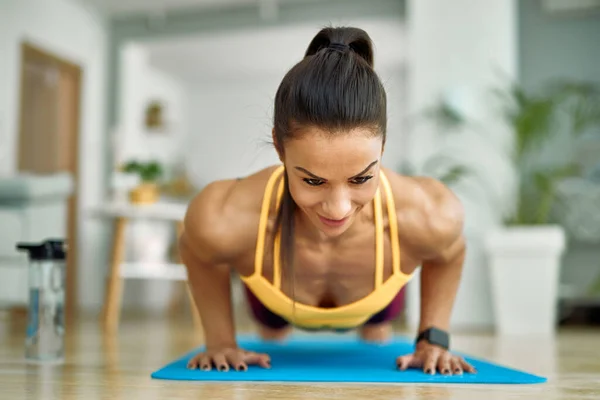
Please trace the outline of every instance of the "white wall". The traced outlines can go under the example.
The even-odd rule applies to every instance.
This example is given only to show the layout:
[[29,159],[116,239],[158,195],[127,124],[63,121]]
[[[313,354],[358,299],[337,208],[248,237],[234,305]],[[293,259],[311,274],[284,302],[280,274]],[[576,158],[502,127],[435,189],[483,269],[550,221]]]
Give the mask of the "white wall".
[[196,81],[192,87],[188,112],[189,126],[192,127],[186,150],[186,159],[187,169],[194,184],[200,187],[213,180],[245,176],[258,169],[278,162],[277,155],[268,142],[271,138],[272,102],[279,81],[276,76],[267,76],[257,79],[240,80],[232,79],[207,80],[204,84]]
[[[184,83],[176,77],[155,68],[149,64],[149,56],[148,51],[142,44],[134,43],[127,43],[121,50],[121,59],[122,83],[119,94],[121,107],[119,111],[118,147],[116,156],[117,162],[125,162],[132,159],[156,159],[162,163],[170,164],[177,161],[183,149],[186,132],[186,92]],[[144,126],[145,116],[145,109],[149,101],[160,100],[165,106],[164,120],[167,126],[163,132],[151,132]]]
[[[162,163],[166,170],[181,162],[187,131],[186,125],[187,91],[184,83],[176,77],[155,68],[149,64],[147,49],[140,43],[128,43],[121,48],[121,69],[122,76],[119,97],[121,107],[119,111],[120,120],[116,132],[114,153],[117,165],[132,160],[147,160],[154,159]],[[126,258],[132,261],[139,261],[159,247],[163,250],[164,257],[168,257],[168,246],[174,238],[174,226],[160,222],[142,221],[134,221],[129,224],[126,238],[128,242]],[[158,309],[166,306],[174,286],[171,282],[148,280],[131,280],[126,283],[127,287],[123,295],[123,309]],[[165,106],[163,117],[167,128],[158,132],[151,131],[145,127],[145,113],[148,102],[157,100]],[[131,185],[137,182],[126,179],[124,183]]]
[[104,275],[106,258],[102,248],[97,245],[101,236],[100,225],[84,216],[82,210],[99,203],[102,193],[101,188],[104,166],[103,142],[105,113],[105,86],[107,30],[104,19],[78,3],[66,0],[3,0],[0,4],[0,152],[0,174],[10,175],[17,169],[14,150],[17,146],[18,130],[20,72],[20,42],[26,40],[82,67],[83,71],[80,137],[80,190],[79,205],[80,215],[78,228],[80,293],[82,303],[89,303],[93,297],[95,302],[102,294],[98,284],[100,276]]
[[[500,221],[499,204],[492,204],[485,195],[491,192],[502,206],[509,200],[514,183],[512,174],[506,163],[499,155],[499,150],[506,147],[509,136],[506,126],[494,114],[488,91],[507,77],[515,77],[517,69],[516,18],[516,0],[458,0],[447,2],[432,0],[413,0],[408,2],[409,44],[409,111],[414,114],[430,105],[442,95],[447,95],[454,99],[469,117],[477,121],[476,131],[466,131],[456,137],[449,137],[450,154],[478,171],[481,180],[455,188],[465,205],[467,216],[466,233],[468,237],[468,250],[463,279],[452,318],[452,326],[457,327],[491,328],[493,321],[487,268],[482,252],[481,233]],[[418,166],[444,142],[437,140],[433,128],[419,124],[410,134],[408,156]],[[408,285],[408,322],[411,327],[417,327],[419,320],[419,278]]]

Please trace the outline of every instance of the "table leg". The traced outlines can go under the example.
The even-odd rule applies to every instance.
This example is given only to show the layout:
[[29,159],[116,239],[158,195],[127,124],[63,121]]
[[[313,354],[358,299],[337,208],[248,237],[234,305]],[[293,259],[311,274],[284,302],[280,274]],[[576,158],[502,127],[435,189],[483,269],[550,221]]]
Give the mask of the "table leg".
[[122,217],[116,217],[113,235],[113,244],[112,249],[110,270],[106,288],[105,300],[103,313],[104,327],[107,332],[112,333],[117,330],[120,316],[121,307],[122,289],[123,281],[120,275],[120,270],[121,264],[124,258],[125,246],[125,238],[126,218]]
[[[185,292],[187,288],[186,282],[175,281],[174,283],[175,287],[170,297],[168,308],[168,314],[171,316],[178,314],[184,304],[185,298]],[[183,230],[183,223],[180,221],[176,221],[176,242],[178,241],[181,234]],[[177,243],[176,243],[176,249],[174,252],[174,262],[181,263],[181,261],[177,247]]]

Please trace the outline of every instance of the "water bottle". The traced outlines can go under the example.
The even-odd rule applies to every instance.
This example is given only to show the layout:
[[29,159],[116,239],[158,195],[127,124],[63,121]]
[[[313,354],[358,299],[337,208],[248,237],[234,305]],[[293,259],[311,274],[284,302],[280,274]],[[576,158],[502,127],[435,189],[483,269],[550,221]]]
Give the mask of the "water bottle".
[[28,269],[29,295],[28,320],[26,333],[25,352],[26,359],[33,362],[60,363],[64,360],[64,308],[65,286],[66,248],[63,240],[47,240],[39,244],[27,243],[17,243],[17,250],[28,251],[29,261]]

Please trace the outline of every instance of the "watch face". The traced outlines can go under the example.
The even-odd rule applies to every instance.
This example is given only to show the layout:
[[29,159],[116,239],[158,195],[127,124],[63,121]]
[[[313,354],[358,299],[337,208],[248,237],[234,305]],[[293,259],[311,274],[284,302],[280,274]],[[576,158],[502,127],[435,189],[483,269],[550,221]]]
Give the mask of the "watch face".
[[449,346],[449,337],[447,333],[438,329],[432,328],[427,333],[426,337],[427,339],[430,343],[438,345],[447,349]]

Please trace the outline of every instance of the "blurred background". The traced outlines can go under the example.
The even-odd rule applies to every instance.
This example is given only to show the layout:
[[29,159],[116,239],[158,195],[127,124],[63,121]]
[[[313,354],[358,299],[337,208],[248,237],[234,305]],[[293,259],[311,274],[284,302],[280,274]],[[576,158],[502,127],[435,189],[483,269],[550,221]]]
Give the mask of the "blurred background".
[[[273,101],[277,87],[288,69],[300,60],[310,40],[323,26],[357,26],[367,31],[375,44],[375,67],[387,88],[389,123],[384,165],[402,173],[433,176],[446,182],[466,205],[468,251],[463,280],[452,318],[454,329],[545,333],[567,324],[594,325],[600,321],[600,3],[596,0],[319,0],[0,0],[0,306],[9,314],[27,306],[27,256],[14,250],[17,242],[64,238],[69,246],[66,285],[67,319],[79,315],[115,315],[117,309],[133,313],[176,313],[188,307],[182,270],[174,248],[179,224],[190,198],[212,180],[244,176],[279,161],[270,143]],[[409,284],[403,322],[412,329],[419,323],[418,277]],[[236,291],[237,311],[244,308]]]

